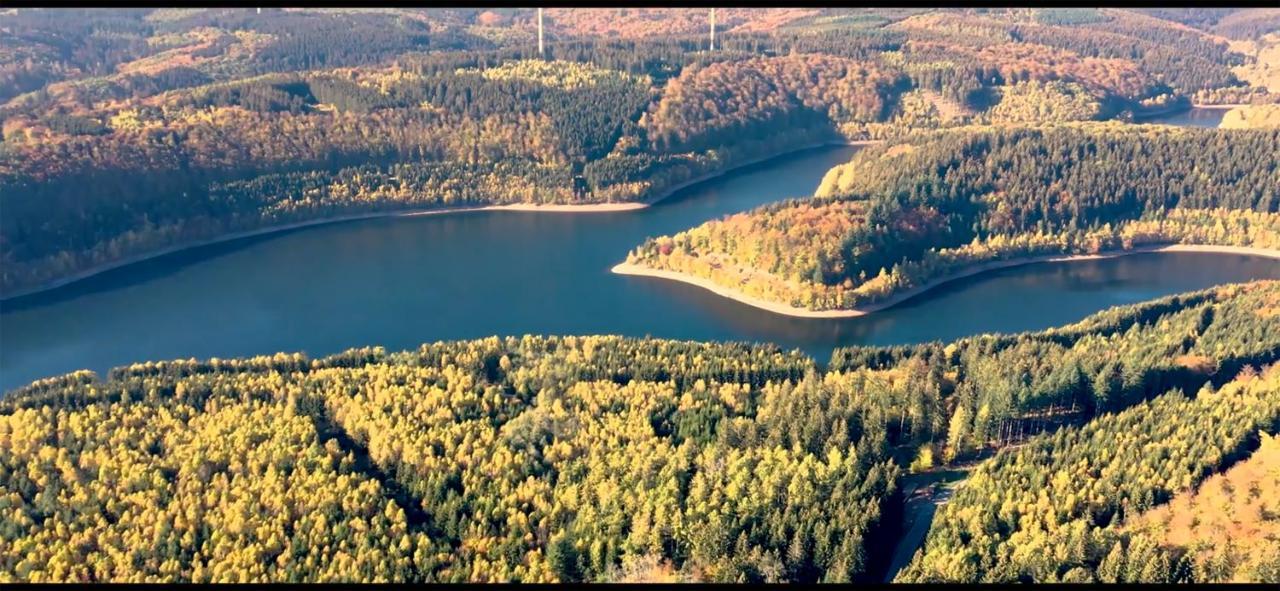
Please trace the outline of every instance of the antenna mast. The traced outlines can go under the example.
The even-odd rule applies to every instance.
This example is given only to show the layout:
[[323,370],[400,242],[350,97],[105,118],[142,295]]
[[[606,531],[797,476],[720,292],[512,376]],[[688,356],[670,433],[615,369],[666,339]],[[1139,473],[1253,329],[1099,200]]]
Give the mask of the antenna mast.
[[540,6],[537,10],[538,30],[538,49],[540,56],[545,56],[544,50],[543,33],[543,10]]
[[710,51],[714,51],[715,47],[715,8],[710,8]]

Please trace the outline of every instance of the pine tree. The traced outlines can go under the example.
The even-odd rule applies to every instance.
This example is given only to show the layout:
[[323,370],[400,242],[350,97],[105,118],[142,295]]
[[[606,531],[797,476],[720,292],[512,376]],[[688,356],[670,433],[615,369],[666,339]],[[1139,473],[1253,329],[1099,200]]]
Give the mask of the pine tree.
[[1117,540],[1113,545],[1110,551],[1096,569],[1098,580],[1104,583],[1114,583],[1125,582],[1125,568],[1126,562],[1125,551],[1121,542]]

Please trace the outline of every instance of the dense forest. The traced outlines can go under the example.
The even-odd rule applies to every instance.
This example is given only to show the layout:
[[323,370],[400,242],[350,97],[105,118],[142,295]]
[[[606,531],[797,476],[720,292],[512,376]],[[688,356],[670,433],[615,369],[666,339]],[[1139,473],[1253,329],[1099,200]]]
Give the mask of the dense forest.
[[[1187,491],[1215,471],[1248,455],[1259,443],[1259,430],[1274,432],[1280,427],[1280,369],[1273,367],[1259,374],[1249,372],[1216,390],[1205,387],[1190,397],[1176,390],[1122,412],[1101,417],[1080,428],[1067,428],[1003,452],[979,466],[934,520],[926,544],[896,581],[1161,583],[1165,582],[1223,582],[1223,571],[1180,546],[1168,546],[1128,523],[1144,511],[1167,502],[1176,491]],[[1256,582],[1273,582],[1280,557],[1272,553],[1239,577]]]
[[[1176,558],[1189,562],[1194,572],[1203,575],[1200,580],[1265,583],[1280,580],[1280,498],[1275,492],[1280,488],[1280,443],[1275,436],[1259,433],[1259,447],[1244,461],[1238,463],[1225,472],[1204,480],[1195,491],[1182,491],[1166,504],[1144,512],[1128,521],[1124,529],[1137,535],[1148,536],[1159,546],[1176,548],[1187,553]],[[1120,574],[1119,567],[1110,573]],[[1112,561],[1118,567],[1118,558]]]
[[[947,344],[839,349],[825,371],[805,356],[766,345],[700,343],[614,337],[521,337],[433,343],[396,354],[368,347],[314,360],[296,353],[232,360],[148,362],[112,369],[104,379],[83,371],[34,383],[0,398],[0,581],[871,581],[880,576],[897,530],[902,476],[1023,442],[980,466],[935,526],[923,553],[901,577],[933,580],[1109,577],[1114,570],[1130,581],[1187,578],[1180,571],[1092,562],[1073,553],[1078,541],[1032,535],[1049,518],[1101,543],[1133,544],[1134,534],[1104,530],[1117,513],[1154,508],[1250,451],[1259,429],[1274,431],[1280,414],[1278,370],[1263,368],[1280,358],[1280,282],[1258,282],[1210,289],[1105,311],[1072,325],[1039,333],[977,336]],[[1072,481],[1086,459],[1104,449],[1124,476],[1048,498],[1040,490]],[[1023,524],[1028,533],[972,521],[972,504],[996,503],[981,519]],[[978,543],[978,531],[1001,532],[1016,546]],[[964,569],[953,570],[946,553],[965,553]],[[1065,559],[1037,551],[1047,543],[1060,545]]]
[[1185,108],[1193,101],[1275,103],[1269,84],[1276,15],[1266,9],[1133,11],[1109,9],[727,9],[720,12],[716,48],[710,51],[705,10],[692,9],[554,9],[546,12],[546,53],[539,54],[531,9],[220,9],[40,10],[23,8],[0,13],[0,209],[0,296],[25,291],[102,266],[176,246],[297,222],[417,209],[498,204],[589,204],[655,200],[682,183],[751,160],[819,143],[899,138],[914,131],[968,125],[1125,118]]
[[[909,345],[840,347],[822,361],[769,344],[594,336],[511,336],[427,343],[406,352],[367,346],[316,359],[297,352],[235,359],[153,361],[44,379],[0,395],[0,582],[877,582],[892,574],[901,582],[1274,582],[1280,578],[1277,466],[1280,454],[1280,281],[1226,285],[1105,310],[1065,327]],[[1030,257],[1092,254],[1174,243],[1280,249],[1280,9],[959,8],[955,9],[722,8],[712,48],[706,9],[547,9],[542,52],[533,9],[0,9],[0,299],[170,248],[278,227],[346,217],[461,207],[650,203],[684,184],[748,162],[823,143],[873,143],[827,174],[818,191],[637,245],[627,263],[699,277],[745,294],[807,310],[847,310],[882,302],[970,268]],[[892,567],[910,495],[956,473],[964,476],[902,571]],[[1132,124],[1202,104],[1239,104],[1216,130]]]
[[865,149],[827,174],[815,197],[789,200],[710,222],[672,236],[651,238],[628,254],[627,263],[702,277],[751,295],[809,310],[847,309],[874,302],[978,264],[1030,256],[1097,253],[1152,244],[1183,243],[1276,248],[1280,243],[1280,134],[1273,130],[1222,130],[1074,123],[1033,127],[971,127],[915,135],[893,144]]

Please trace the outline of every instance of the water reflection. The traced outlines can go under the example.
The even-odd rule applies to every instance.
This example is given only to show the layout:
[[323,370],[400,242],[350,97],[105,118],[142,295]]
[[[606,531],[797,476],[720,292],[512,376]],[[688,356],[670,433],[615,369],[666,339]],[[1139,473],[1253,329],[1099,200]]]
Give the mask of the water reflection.
[[1187,127],[1218,127],[1229,108],[1213,108],[1197,107],[1182,112],[1145,119],[1137,120],[1136,123],[1163,124]]
[[99,371],[140,360],[245,356],[297,350],[316,356],[376,343],[394,351],[437,340],[525,334],[616,334],[684,339],[765,341],[802,349],[824,362],[833,347],[857,343],[888,344],[953,338],[979,332],[1032,330],[1067,323],[1106,307],[1227,282],[1280,276],[1280,266],[1273,261],[1236,256],[1197,254],[1142,255],[1101,261],[1032,265],[959,280],[873,316],[842,320],[793,318],[762,311],[682,283],[610,274],[607,270],[647,236],[678,232],[706,220],[788,197],[811,194],[827,169],[850,158],[854,148],[820,149],[766,163],[689,189],[670,200],[640,211],[574,215],[499,211],[344,222],[215,245],[168,255],[0,306],[0,390],[81,368]]
[[1146,253],[1111,259],[1035,264],[998,270],[950,282],[891,308],[867,316],[845,319],[808,319],[765,313],[744,304],[728,301],[702,289],[690,285],[647,278],[631,278],[682,305],[692,307],[739,333],[803,350],[823,361],[834,347],[855,344],[897,344],[951,339],[987,332],[1013,332],[1042,329],[1073,322],[1102,309],[1226,283],[1256,279],[1280,279],[1280,264],[1264,258],[1206,253]]

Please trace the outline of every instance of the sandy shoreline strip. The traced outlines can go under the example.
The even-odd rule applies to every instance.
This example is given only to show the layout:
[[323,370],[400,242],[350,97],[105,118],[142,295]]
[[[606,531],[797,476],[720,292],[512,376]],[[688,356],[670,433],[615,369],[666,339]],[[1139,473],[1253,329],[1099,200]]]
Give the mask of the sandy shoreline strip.
[[689,284],[708,290],[720,296],[775,313],[806,318],[828,318],[860,316],[868,312],[853,310],[833,310],[815,311],[794,307],[783,303],[773,302],[745,294],[739,290],[722,286],[704,278],[667,270],[652,269],[624,262],[611,267],[611,272],[616,274],[649,277],[671,280]]
[[[1193,104],[1192,108],[1198,109],[1215,110],[1227,110],[1240,107],[1258,106],[1252,103],[1233,103],[1231,104]],[[1270,103],[1261,103],[1257,105],[1264,105]]]
[[498,205],[451,207],[377,212],[316,219],[237,232],[199,241],[182,244],[125,258],[86,269],[72,275],[0,296],[2,302],[54,289],[115,269],[184,250],[256,236],[327,224],[379,218],[408,217],[482,211],[510,211],[560,213],[605,213],[643,209],[663,200],[684,188],[722,176],[741,168],[800,152],[826,146],[864,146],[880,144],[883,140],[861,140],[845,142],[830,141],[810,144],[770,155],[749,160],[724,169],[710,172],[681,182],[656,195],[640,201],[585,204],[535,204],[525,203]]
[[879,302],[845,310],[809,310],[748,295],[736,289],[723,286],[704,278],[667,270],[652,269],[624,262],[614,266],[610,271],[617,274],[659,278],[682,282],[706,289],[723,297],[775,313],[796,317],[811,318],[848,318],[862,316],[886,309],[945,283],[993,270],[1043,262],[1062,262],[1105,259],[1142,253],[1165,252],[1192,252],[1246,255],[1280,260],[1280,250],[1252,247],[1180,244],[1170,244],[1157,246],[1147,246],[1126,250],[1106,251],[1098,254],[1080,255],[1049,255],[993,261],[971,266],[899,293]]

